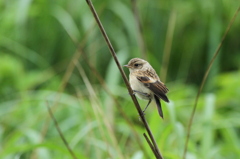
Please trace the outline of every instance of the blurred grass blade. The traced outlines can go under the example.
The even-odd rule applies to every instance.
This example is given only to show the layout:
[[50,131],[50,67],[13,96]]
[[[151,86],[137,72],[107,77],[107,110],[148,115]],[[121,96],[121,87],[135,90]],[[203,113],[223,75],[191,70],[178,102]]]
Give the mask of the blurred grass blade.
[[208,66],[203,78],[199,89],[197,95],[195,99],[195,102],[193,108],[188,125],[187,130],[187,136],[184,148],[183,159],[187,158],[186,157],[187,150],[188,146],[188,142],[190,137],[191,128],[193,120],[196,110],[198,102],[199,97],[202,91],[204,85],[211,69],[214,62],[219,53],[220,49],[221,48],[226,37],[228,33],[240,10],[240,6],[239,6],[228,25],[226,29],[218,46]]
[[212,94],[207,94],[206,98],[205,103],[204,111],[202,117],[203,119],[202,134],[203,132],[202,136],[201,147],[202,158],[205,159],[209,158],[210,156],[212,144],[213,144],[214,136],[213,129],[214,131],[213,122],[212,124],[214,114],[215,104],[215,96]]
[[[114,60],[112,58],[107,68],[105,80],[111,93],[112,93],[115,95],[120,95],[120,97],[123,93],[119,87],[119,82],[120,84],[121,77],[118,71],[116,71],[116,65]],[[114,116],[112,116],[116,113],[114,113],[113,100],[110,96],[105,93],[104,94],[104,104],[106,108],[105,108],[108,118],[109,116],[109,120],[113,125],[114,120]],[[117,53],[120,63],[123,64],[126,60],[127,62],[127,56],[125,56],[125,54],[126,50],[121,50]]]
[[15,41],[6,37],[1,36],[0,41],[0,46],[6,48],[18,56],[19,56],[37,66],[40,68],[44,68],[48,66],[49,65],[44,57],[43,57],[37,52],[20,43],[17,41]]
[[18,3],[19,3],[18,6],[16,17],[16,19],[17,23],[21,25],[25,23],[28,17],[28,15],[29,7],[32,5],[30,5],[32,1],[33,0],[19,0]]
[[52,13],[54,17],[58,20],[63,27],[74,42],[74,43],[78,43],[78,37],[80,37],[80,33],[77,27],[77,26],[74,21],[70,14],[61,7],[60,6],[56,6],[53,11],[53,13]]

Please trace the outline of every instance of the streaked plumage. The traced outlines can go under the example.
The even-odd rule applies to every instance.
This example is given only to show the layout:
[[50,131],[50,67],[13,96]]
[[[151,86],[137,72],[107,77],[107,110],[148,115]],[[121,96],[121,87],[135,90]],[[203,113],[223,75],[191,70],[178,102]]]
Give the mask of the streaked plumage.
[[159,114],[163,119],[163,114],[161,106],[160,99],[164,100],[165,102],[169,102],[169,100],[166,94],[168,90],[164,83],[160,81],[160,79],[153,68],[152,67],[148,62],[142,59],[138,58],[133,58],[127,63],[129,64],[124,67],[128,67],[130,71],[129,79],[131,87],[138,97],[142,99],[149,100],[149,102],[144,110],[145,111],[148,106],[151,102],[154,99],[158,109]]

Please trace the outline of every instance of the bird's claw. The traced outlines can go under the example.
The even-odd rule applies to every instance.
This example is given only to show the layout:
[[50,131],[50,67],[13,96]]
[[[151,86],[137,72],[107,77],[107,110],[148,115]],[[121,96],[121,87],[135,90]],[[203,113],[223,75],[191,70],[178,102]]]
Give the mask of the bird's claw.
[[130,92],[129,95],[135,95],[136,95],[136,91],[135,93],[134,90],[132,94]]
[[145,111],[142,111],[142,112],[145,117]]
[[[145,116],[145,111],[142,111],[143,116]],[[139,120],[141,121],[141,116],[139,116]]]

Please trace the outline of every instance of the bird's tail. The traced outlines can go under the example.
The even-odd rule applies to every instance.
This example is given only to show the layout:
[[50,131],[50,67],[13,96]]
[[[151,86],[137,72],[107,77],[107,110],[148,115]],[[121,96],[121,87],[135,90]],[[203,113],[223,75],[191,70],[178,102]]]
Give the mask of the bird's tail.
[[163,112],[161,106],[160,100],[155,94],[154,97],[158,110],[159,115],[163,118]]

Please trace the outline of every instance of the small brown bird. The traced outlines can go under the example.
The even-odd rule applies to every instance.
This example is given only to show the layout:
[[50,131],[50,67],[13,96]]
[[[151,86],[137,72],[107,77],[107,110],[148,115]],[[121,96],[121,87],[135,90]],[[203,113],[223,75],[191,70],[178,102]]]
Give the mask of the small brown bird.
[[169,102],[169,100],[166,94],[168,90],[164,83],[160,81],[160,79],[153,68],[152,67],[148,62],[142,59],[138,58],[134,58],[129,61],[127,65],[123,65],[128,68],[129,68],[130,72],[129,79],[131,87],[133,90],[134,94],[136,94],[140,99],[149,100],[149,101],[143,112],[143,114],[153,99],[154,99],[158,109],[159,114],[163,119],[163,114],[161,106],[160,99],[164,100],[165,102]]

